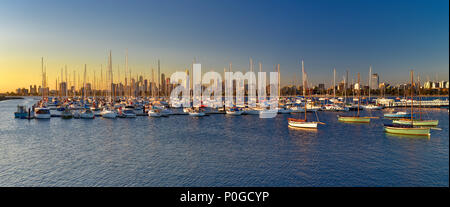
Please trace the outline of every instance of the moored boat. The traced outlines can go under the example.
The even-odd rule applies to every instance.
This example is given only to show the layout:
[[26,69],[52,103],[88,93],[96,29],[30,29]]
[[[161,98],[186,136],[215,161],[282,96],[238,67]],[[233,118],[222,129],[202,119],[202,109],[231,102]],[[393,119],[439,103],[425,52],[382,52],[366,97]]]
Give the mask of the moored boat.
[[196,109],[189,109],[188,112],[190,116],[197,117],[202,117],[206,115],[203,111],[203,110],[198,108]]
[[88,108],[86,109],[80,114],[80,118],[85,119],[93,119],[95,118],[95,114]]
[[411,114],[403,111],[398,111],[400,112],[393,112],[384,114],[384,117],[391,118],[406,118],[411,116]]
[[384,131],[388,133],[398,134],[405,135],[410,135],[425,136],[429,136],[430,134],[430,128],[424,127],[415,127],[411,125],[407,125],[389,124],[385,124],[384,127]]
[[352,123],[368,123],[370,122],[370,118],[373,118],[371,117],[361,117],[360,114],[360,102],[362,101],[358,100],[360,99],[360,88],[359,90],[360,82],[360,75],[358,72],[358,83],[357,81],[358,98],[357,114],[354,116],[348,116],[338,115],[338,121]]
[[65,119],[69,119],[73,118],[73,115],[70,109],[66,107],[62,113],[61,114],[61,118]]
[[35,108],[35,110],[34,115],[36,119],[50,119],[51,117],[50,110],[47,108]]
[[[307,120],[307,106],[308,101],[306,99],[304,106],[304,111],[303,109],[304,115],[304,119],[300,119],[288,118],[288,125],[292,127],[301,128],[317,129],[317,124],[319,123],[323,124],[323,123],[316,121],[317,122]],[[307,74],[304,71],[304,63],[302,59],[302,74],[305,75]],[[305,83],[303,86],[306,90],[307,92],[307,86]],[[318,120],[317,112],[314,113],[316,113],[316,117]],[[303,84],[304,83],[307,81],[303,80]]]
[[317,128],[318,122],[311,122],[304,119],[300,119],[288,118],[288,122],[289,126],[303,128]]
[[242,115],[242,114],[244,111],[239,108],[235,107],[233,107],[228,109],[227,108],[226,113],[227,115],[231,115],[236,116]]
[[26,109],[26,106],[20,105],[17,106],[17,111],[15,112],[14,113],[15,118],[19,118],[23,119],[28,117],[28,113]]
[[161,117],[161,114],[159,110],[157,109],[150,109],[148,112],[148,116],[153,117]]
[[129,109],[125,109],[124,111],[123,109],[122,116],[125,118],[136,118],[137,115],[136,114],[134,111],[135,110]]
[[100,113],[100,115],[104,118],[109,118],[113,119],[117,117],[117,115],[116,111],[110,109],[104,108]]
[[346,122],[361,123],[369,123],[370,121],[370,117],[351,116],[342,116],[338,115],[338,121]]
[[362,106],[364,109],[371,110],[379,110],[383,108],[382,106],[372,105],[374,104],[370,104]]
[[413,119],[411,122],[411,119],[401,119],[397,120],[393,120],[393,123],[396,124],[408,125],[412,124],[414,126],[437,126],[439,121],[437,120],[421,120]]

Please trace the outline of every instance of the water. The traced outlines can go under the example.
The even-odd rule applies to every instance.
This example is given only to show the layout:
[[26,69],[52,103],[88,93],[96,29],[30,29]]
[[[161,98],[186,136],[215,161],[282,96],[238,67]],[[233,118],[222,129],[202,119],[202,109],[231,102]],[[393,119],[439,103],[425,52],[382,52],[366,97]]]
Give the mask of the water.
[[[338,123],[335,112],[319,112],[319,120],[328,124],[319,126],[319,130],[304,130],[292,129],[287,126],[287,117],[298,117],[298,115],[279,115],[274,119],[260,119],[256,116],[231,117],[219,114],[200,118],[185,116],[173,116],[166,118],[137,117],[136,119],[121,119],[111,120],[99,118],[89,120],[52,118],[51,120],[29,120],[14,119],[13,114],[17,104],[33,104],[33,99],[0,101],[0,186],[449,186],[449,126],[447,109],[428,109],[428,117],[439,120],[442,131],[433,130],[430,138],[388,135],[383,132],[383,122],[390,122],[383,119],[375,119],[369,124],[352,124]],[[370,114],[374,116],[383,116],[381,110]]]

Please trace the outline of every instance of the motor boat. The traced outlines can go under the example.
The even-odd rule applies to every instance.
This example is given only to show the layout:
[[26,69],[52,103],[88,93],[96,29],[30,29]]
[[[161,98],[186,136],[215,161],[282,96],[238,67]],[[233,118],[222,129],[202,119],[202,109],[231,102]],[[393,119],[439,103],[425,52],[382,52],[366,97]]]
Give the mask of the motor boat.
[[231,108],[230,108],[226,110],[226,114],[228,115],[239,116],[237,115],[242,115],[244,111],[242,109],[235,107]]
[[95,117],[94,113],[88,108],[89,109],[85,109],[80,115],[80,118],[85,119],[94,119]]
[[109,108],[104,108],[100,113],[100,115],[104,118],[108,118],[113,119],[117,117],[117,114],[115,110],[107,109]]
[[367,104],[369,105],[365,105],[361,106],[365,109],[370,110],[379,110],[383,108],[382,106],[372,105],[374,104]]
[[19,105],[17,107],[17,111],[15,112],[14,113],[15,118],[19,118],[23,119],[28,117],[28,113],[26,107],[27,106]]
[[161,117],[161,114],[159,110],[157,109],[150,109],[148,112],[148,116],[153,117]]
[[73,115],[71,111],[67,106],[62,113],[61,116],[61,118],[65,119],[69,119],[73,118]]
[[35,110],[34,115],[36,119],[50,119],[51,117],[50,110],[47,108],[35,108]]
[[127,109],[126,107],[126,109],[122,111],[122,117],[127,118],[136,118],[137,115],[136,114],[133,109]]
[[189,112],[188,112],[190,116],[197,117],[202,117],[206,115],[204,111],[201,109],[189,109]]

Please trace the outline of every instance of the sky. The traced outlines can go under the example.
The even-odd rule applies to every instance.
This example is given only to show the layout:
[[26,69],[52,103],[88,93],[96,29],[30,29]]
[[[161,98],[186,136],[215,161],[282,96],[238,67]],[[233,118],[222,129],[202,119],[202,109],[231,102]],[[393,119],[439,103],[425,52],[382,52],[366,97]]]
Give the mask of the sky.
[[202,70],[221,72],[232,63],[233,71],[247,71],[252,57],[256,70],[260,61],[265,72],[274,71],[275,64],[280,64],[283,85],[301,82],[301,60],[305,60],[305,69],[312,84],[324,83],[329,86],[333,79],[333,67],[337,70],[337,81],[342,80],[345,71],[349,69],[350,81],[360,71],[363,82],[367,82],[370,64],[374,73],[378,73],[382,82],[399,83],[408,81],[409,70],[413,69],[421,76],[421,80],[449,80],[449,0],[330,0],[298,1],[230,0],[226,1],[188,0],[146,1],[92,0],[62,1],[40,0],[3,0],[0,7],[0,92],[13,91],[17,88],[41,83],[41,57],[44,58],[49,80],[49,87],[53,88],[62,68],[66,65],[72,80],[73,71],[81,75],[86,64],[90,79],[96,73],[98,78],[102,67],[104,73],[107,64],[108,50],[112,51],[113,68],[116,78],[124,79],[125,51],[129,53],[129,66],[133,76],[140,75],[150,78],[151,68],[157,69],[157,59],[161,60],[161,72],[168,74],[189,68],[195,58],[202,66]]

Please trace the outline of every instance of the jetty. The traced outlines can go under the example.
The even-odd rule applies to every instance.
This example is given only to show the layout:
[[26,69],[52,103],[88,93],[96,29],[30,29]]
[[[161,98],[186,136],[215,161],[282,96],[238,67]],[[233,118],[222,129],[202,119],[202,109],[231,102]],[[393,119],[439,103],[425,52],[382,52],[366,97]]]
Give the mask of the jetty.
[[421,107],[430,108],[434,108],[449,107],[449,101],[448,99],[444,100],[440,99],[428,100],[421,100],[423,101],[416,100],[410,101],[412,100],[404,100],[396,101],[393,99],[387,99],[381,98],[383,99],[377,99],[375,100],[377,105],[380,105],[386,108],[405,107],[412,106],[410,105],[417,106],[421,105]]

